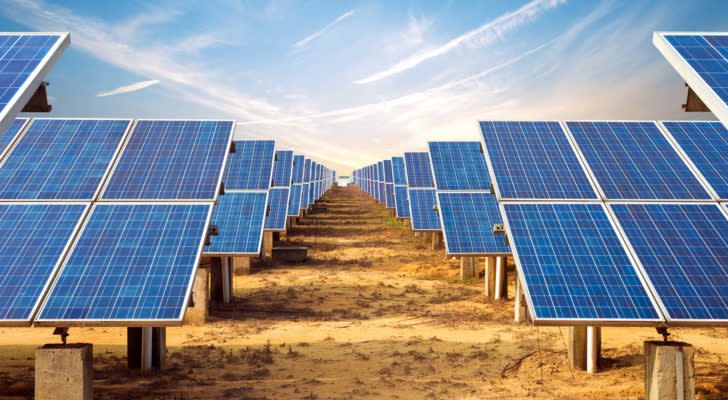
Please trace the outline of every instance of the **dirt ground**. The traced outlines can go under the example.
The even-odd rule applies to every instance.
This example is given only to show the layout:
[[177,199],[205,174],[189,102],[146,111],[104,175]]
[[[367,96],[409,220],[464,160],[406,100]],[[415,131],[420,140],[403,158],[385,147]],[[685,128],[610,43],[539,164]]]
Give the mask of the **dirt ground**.
[[[304,264],[254,265],[253,275],[235,277],[235,302],[212,308],[210,321],[204,325],[168,328],[168,366],[162,371],[142,372],[126,370],[126,330],[114,328],[72,328],[69,341],[94,343],[95,393],[96,398],[159,399],[227,398],[232,399],[555,399],[643,399],[642,341],[660,339],[653,328],[603,328],[603,371],[595,375],[571,370],[566,361],[566,328],[538,328],[513,322],[513,302],[493,303],[483,297],[483,279],[463,282],[458,279],[459,264],[430,247],[355,187],[334,188],[299,225],[291,230],[286,242],[309,246],[310,260]],[[33,353],[40,344],[59,342],[50,328],[0,329],[0,398],[24,398],[33,396]],[[702,399],[728,399],[728,329],[673,329],[673,339],[685,341],[696,346],[697,398]]]

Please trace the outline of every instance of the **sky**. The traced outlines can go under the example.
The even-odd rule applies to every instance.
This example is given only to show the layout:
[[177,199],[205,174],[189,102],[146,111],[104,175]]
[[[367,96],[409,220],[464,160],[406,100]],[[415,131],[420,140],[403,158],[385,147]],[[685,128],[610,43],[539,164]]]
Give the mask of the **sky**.
[[683,82],[652,44],[653,31],[728,31],[728,2],[723,0],[607,1],[586,0],[366,1],[209,0],[205,1],[164,0],[92,1],[0,0],[0,25],[4,31],[71,31],[71,44],[47,78],[53,117],[205,118],[237,120],[236,138],[275,139],[279,149],[292,149],[347,175],[354,169],[408,151],[424,151],[428,140],[479,140],[478,120],[655,119],[714,119],[710,113],[683,113],[681,107],[687,94]]

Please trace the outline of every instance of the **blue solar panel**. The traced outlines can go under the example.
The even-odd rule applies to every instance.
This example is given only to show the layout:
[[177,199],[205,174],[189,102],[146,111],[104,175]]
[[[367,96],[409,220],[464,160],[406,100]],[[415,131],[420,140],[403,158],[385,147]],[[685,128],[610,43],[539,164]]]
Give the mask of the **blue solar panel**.
[[405,169],[404,158],[402,157],[392,157],[392,165],[394,181],[395,185],[407,185],[407,181]]
[[292,179],[292,183],[297,184],[303,183],[303,176],[305,161],[305,157],[300,155],[295,155],[294,158],[293,164]]
[[234,121],[160,120],[138,120],[134,127],[122,153],[102,194],[102,199],[107,200],[119,199],[126,200],[215,200],[218,194],[221,180],[221,172],[228,154],[234,126]]
[[293,161],[293,151],[276,151],[276,160],[274,164],[273,175],[273,186],[278,187],[289,187],[291,184]]
[[0,133],[6,130],[11,124],[16,114],[21,111],[40,85],[42,80],[70,41],[68,34],[51,34],[39,33],[35,34],[21,33],[0,33]]
[[407,182],[409,187],[434,187],[431,167],[430,163],[429,154],[425,152],[408,152],[404,154],[406,175]]
[[12,121],[10,126],[2,133],[0,135],[0,159],[1,161],[5,153],[18,135],[25,126],[28,121],[28,118],[17,118]]
[[183,317],[207,228],[212,205],[207,204],[95,204],[41,309],[38,321],[92,323],[131,321],[158,321],[179,322]]
[[311,160],[309,159],[305,159],[304,168],[304,178],[303,182],[305,183],[309,183],[311,179]]
[[728,321],[728,220],[717,204],[612,204],[612,208],[616,216],[665,309],[671,321]]
[[579,121],[566,123],[573,135],[606,198],[612,200],[635,199],[662,199],[666,200],[687,199],[709,199],[710,197],[698,180],[656,125],[652,122],[604,122]]
[[525,285],[525,290],[530,299],[529,303],[536,320],[598,320],[603,322],[611,320],[626,320],[647,322],[660,320],[661,316],[654,305],[648,292],[611,222],[602,204],[547,203],[533,204],[504,203],[503,207],[507,221],[509,236],[519,268],[519,274]]
[[236,152],[229,155],[224,180],[224,185],[227,190],[268,190],[271,184],[275,150],[275,141],[271,140],[244,140],[235,142]]
[[266,218],[265,225],[266,230],[286,230],[286,224],[289,195],[289,188],[272,188],[270,192],[268,200],[268,214]]
[[289,198],[288,211],[287,213],[289,217],[293,217],[298,216],[300,212],[300,208],[302,189],[302,185],[298,184],[293,184],[290,189],[290,194]]
[[0,325],[28,325],[45,287],[51,279],[54,271],[60,263],[63,255],[81,221],[87,206],[82,204],[23,204],[0,204],[0,235],[3,239],[0,243]]
[[385,160],[383,161],[384,169],[384,181],[388,183],[393,183],[393,172],[392,161],[390,160]]
[[407,187],[399,185],[395,187],[396,216],[399,218],[409,218],[410,216],[408,200]]
[[93,200],[97,193],[132,121],[127,120],[34,119],[0,166],[0,199],[55,200]]
[[482,121],[480,126],[500,197],[507,199],[598,199],[597,195],[592,186],[586,173],[559,122],[531,121]]
[[720,199],[728,199],[728,131],[720,122],[663,122],[663,124],[701,174],[716,193]]
[[212,254],[239,254],[252,255],[259,254],[263,232],[263,226],[266,212],[268,193],[263,191],[249,192],[227,191],[223,196],[219,196],[212,215],[211,224],[218,226],[218,235],[210,237],[211,243],[205,249],[205,253]]
[[493,225],[502,223],[497,201],[494,195],[487,193],[459,192],[438,192],[439,211],[444,233],[444,240],[448,254],[478,255],[485,254],[510,254],[510,248],[505,244],[502,235],[493,235]]
[[435,180],[437,190],[490,190],[490,180],[482,150],[479,142],[428,142]]
[[440,220],[436,210],[437,203],[435,189],[409,189],[408,191],[412,229],[415,230],[422,230],[426,231],[441,230]]
[[390,183],[386,183],[385,186],[385,206],[388,208],[396,208],[396,204],[394,190],[394,184]]
[[379,203],[386,206],[387,193],[386,188],[386,183],[382,182],[378,182],[378,194],[379,198],[378,199]]
[[705,33],[707,34],[686,32],[665,34],[656,33],[653,41],[657,47],[706,105],[708,105],[724,124],[728,124],[728,106],[728,35],[724,33],[715,34]]

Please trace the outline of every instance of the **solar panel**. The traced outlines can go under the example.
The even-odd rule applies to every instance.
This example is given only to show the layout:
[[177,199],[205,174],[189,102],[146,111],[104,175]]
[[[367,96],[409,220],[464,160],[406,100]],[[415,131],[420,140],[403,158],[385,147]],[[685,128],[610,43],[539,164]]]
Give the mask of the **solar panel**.
[[494,195],[488,193],[462,192],[438,192],[437,195],[440,214],[447,254],[477,255],[492,254],[510,254],[510,249],[504,242],[502,235],[493,235],[493,225],[502,223],[497,201]]
[[384,181],[387,183],[393,183],[393,172],[392,161],[390,160],[383,160],[384,170]]
[[273,230],[280,231],[286,229],[286,224],[289,195],[289,188],[271,188],[268,200],[268,214],[265,223],[265,230]]
[[490,180],[482,150],[479,142],[429,142],[430,157],[435,178],[435,185],[438,190],[490,190]]
[[293,151],[276,151],[276,161],[274,162],[273,177],[273,187],[290,187],[292,179],[293,157]]
[[655,32],[653,36],[653,43],[673,67],[694,91],[706,106],[728,127],[728,33],[673,32]]
[[288,209],[287,215],[290,217],[294,217],[298,216],[300,212],[300,208],[302,189],[302,185],[298,184],[291,185],[290,191]]
[[396,212],[396,216],[399,218],[409,218],[410,216],[408,200],[407,187],[405,186],[398,185],[394,187],[395,192]]
[[397,185],[407,185],[407,181],[405,169],[404,158],[402,157],[392,157],[392,166],[394,182]]
[[692,199],[711,199],[708,194],[696,177],[659,129],[654,122],[617,122],[572,121],[566,123],[606,198],[610,200],[638,200],[661,199],[665,200]]
[[571,321],[597,321],[601,324],[620,323],[653,325],[661,322],[661,316],[637,270],[617,234],[603,204],[595,203],[502,203],[509,238],[531,312],[534,322],[542,324],[566,324]]
[[378,194],[379,198],[378,200],[380,204],[382,204],[386,206],[387,193],[386,188],[386,183],[382,182],[378,182]]
[[484,139],[487,157],[494,176],[496,192],[501,199],[599,199],[574,149],[559,122],[539,121],[481,121],[480,126]]
[[29,119],[25,118],[17,118],[12,121],[10,125],[4,132],[0,134],[0,161],[4,158],[5,153],[10,149],[11,145],[15,140],[26,125]]
[[728,151],[728,131],[720,122],[700,122],[686,121],[682,122],[664,121],[663,125],[678,145],[709,185],[719,199],[728,199]]
[[55,63],[70,42],[70,35],[66,33],[0,33],[0,132],[4,132],[11,125],[16,114],[22,110],[42,83],[43,79]]
[[409,187],[434,187],[431,166],[428,152],[408,152],[404,154],[406,177]]
[[309,159],[305,159],[304,168],[304,183],[309,183],[311,179],[311,160]]
[[0,243],[0,325],[13,326],[27,326],[39,304],[42,295],[53,276],[53,272],[58,266],[78,227],[87,208],[85,204],[72,204],[14,203],[12,204],[0,204],[0,235],[3,239]]
[[191,120],[138,120],[135,125],[113,170],[101,196],[103,200],[215,200],[220,190],[223,169],[227,160],[235,121]]
[[308,205],[309,205],[308,201],[310,188],[310,184],[305,182],[302,186],[301,200],[301,204],[300,206],[301,210],[305,210],[308,209]]
[[395,196],[394,191],[394,184],[390,183],[385,183],[385,206],[388,208],[396,208]]
[[267,205],[268,193],[264,191],[227,191],[224,195],[219,197],[214,209],[210,225],[217,225],[219,234],[210,238],[210,244],[205,249],[205,254],[246,255],[259,255]]
[[97,203],[93,207],[41,308],[37,322],[58,326],[81,324],[127,323],[132,324],[152,320],[155,324],[180,323],[187,307],[192,282],[204,241],[212,208],[211,204],[119,203]]
[[614,204],[610,205],[630,244],[665,310],[671,325],[689,324],[700,324],[704,326],[706,322],[728,323],[728,220],[717,204],[654,204]]
[[437,202],[435,191],[434,189],[409,189],[408,191],[412,229],[416,231],[437,231],[441,230],[440,220],[436,210]]
[[244,140],[235,142],[236,152],[229,155],[224,180],[226,190],[268,190],[271,184],[275,150],[275,141],[271,140]]
[[104,179],[121,145],[132,120],[64,119],[34,119],[29,125],[0,166],[0,199],[14,200],[94,200]]
[[299,184],[303,182],[303,174],[305,161],[305,157],[301,155],[295,155],[294,158],[293,164],[292,179],[292,183],[296,184],[299,183]]

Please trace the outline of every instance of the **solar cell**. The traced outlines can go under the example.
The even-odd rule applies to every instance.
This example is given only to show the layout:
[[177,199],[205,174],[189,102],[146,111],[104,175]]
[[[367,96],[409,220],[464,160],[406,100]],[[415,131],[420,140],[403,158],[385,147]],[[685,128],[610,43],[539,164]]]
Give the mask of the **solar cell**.
[[300,208],[302,189],[302,185],[298,184],[291,185],[290,191],[288,209],[287,213],[289,217],[294,217],[298,216],[300,212]]
[[271,140],[244,140],[235,142],[236,152],[230,154],[226,168],[224,180],[226,190],[268,190],[272,182],[272,174],[275,151],[275,141]]
[[487,157],[494,176],[496,193],[502,199],[599,199],[574,149],[559,122],[541,121],[481,121],[480,126],[484,139]]
[[42,295],[53,276],[53,272],[58,266],[78,227],[87,208],[86,204],[42,203],[14,203],[12,204],[0,204],[0,235],[3,239],[0,243],[0,325],[13,326],[26,326],[30,324],[30,320],[39,304]]
[[286,229],[286,224],[289,194],[289,188],[272,188],[270,191],[268,201],[268,214],[265,223],[265,230],[271,230],[280,231]]
[[394,187],[395,191],[396,213],[397,218],[410,218],[408,199],[407,186],[398,185]]
[[586,322],[597,321],[601,324],[638,324],[653,325],[659,323],[662,318],[637,270],[617,234],[603,204],[595,203],[502,203],[508,233],[529,305],[534,322],[544,324],[565,324],[578,321]]
[[227,191],[224,195],[219,197],[214,209],[210,225],[217,225],[219,235],[210,237],[210,245],[206,246],[205,253],[210,254],[245,255],[259,255],[267,205],[268,193],[264,191]]
[[289,187],[292,181],[293,155],[293,151],[276,151],[276,161],[274,162],[273,177],[273,187]]
[[664,121],[663,125],[715,193],[719,199],[728,199],[728,151],[728,131],[720,122],[706,122],[686,121],[682,122]]
[[294,158],[293,164],[292,179],[292,183],[297,184],[303,183],[303,173],[305,161],[305,157],[301,155],[295,155]]
[[11,200],[94,200],[131,124],[130,120],[82,119],[33,119],[0,166],[0,199]]
[[654,204],[614,204],[610,205],[630,244],[665,310],[671,325],[688,324],[705,324],[705,322],[728,323],[728,220],[717,204]]
[[659,129],[655,122],[618,122],[571,121],[566,123],[604,195],[609,200],[647,200],[651,199],[674,200],[711,199],[708,194],[696,177]]
[[101,196],[102,200],[215,200],[219,192],[223,169],[227,160],[235,121],[167,120],[137,120]]
[[17,118],[12,121],[10,125],[4,132],[0,134],[0,162],[4,157],[5,153],[10,149],[11,145],[15,140],[26,125],[29,119],[25,118]]
[[416,231],[434,231],[441,230],[440,220],[436,210],[437,202],[435,191],[434,189],[409,189],[408,191],[412,229]]
[[70,42],[70,35],[66,33],[0,33],[0,132],[4,132],[12,123],[16,114],[22,110],[42,83],[43,79],[55,63]]
[[406,177],[409,187],[434,187],[431,166],[428,152],[408,152],[404,154]]
[[437,192],[438,206],[443,232],[443,236],[448,254],[476,255],[491,254],[509,254],[510,250],[504,241],[502,236],[493,234],[493,225],[502,223],[497,201],[494,195],[488,193],[464,192]]
[[385,206],[388,208],[396,208],[396,204],[394,190],[394,185],[391,183],[385,183]]
[[653,43],[673,67],[724,125],[728,128],[728,33],[674,32],[656,32],[653,37]]
[[212,206],[208,204],[97,203],[93,207],[42,306],[36,322],[57,326],[68,326],[77,324],[134,323],[153,321],[157,324],[180,324],[187,306],[192,282],[206,234]]
[[407,182],[405,169],[404,158],[402,157],[392,157],[392,165],[394,181],[395,185],[407,185]]
[[482,150],[479,142],[429,142],[429,152],[435,179],[434,179],[437,190],[490,190],[490,180]]

